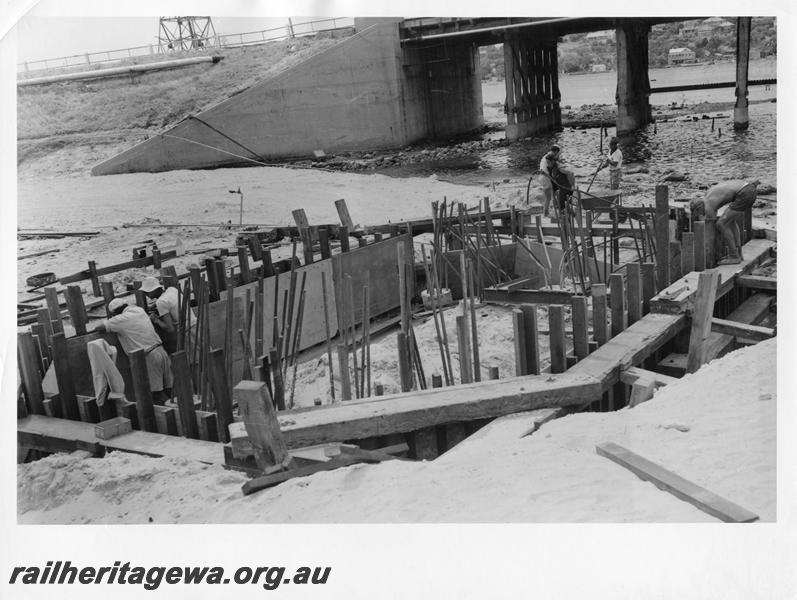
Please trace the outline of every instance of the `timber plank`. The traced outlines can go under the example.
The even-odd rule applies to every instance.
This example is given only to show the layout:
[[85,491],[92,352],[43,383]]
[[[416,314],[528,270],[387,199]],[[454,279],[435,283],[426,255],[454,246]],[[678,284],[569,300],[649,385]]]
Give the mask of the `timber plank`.
[[636,367],[630,367],[622,372],[620,379],[622,382],[628,385],[633,385],[638,379],[649,379],[654,381],[658,386],[662,386],[677,382],[677,378]]
[[376,463],[380,460],[364,456],[346,455],[342,454],[333,458],[326,462],[314,464],[253,479],[242,486],[242,490],[245,496],[258,491],[272,487],[294,478],[308,476],[320,472],[329,471],[359,463],[365,462],[370,463]]
[[631,471],[643,480],[649,481],[658,487],[691,504],[703,511],[725,522],[749,523],[758,520],[757,515],[739,506],[696,484],[681,477],[658,464],[648,460],[641,456],[623,447],[611,442],[596,446],[596,452]]
[[745,324],[725,319],[713,318],[711,322],[711,331],[757,341],[762,341],[775,336],[775,330],[771,328]]
[[[650,310],[654,312],[674,314],[681,312],[692,312],[697,291],[699,272],[691,272],[682,277],[650,300]],[[733,288],[736,279],[752,270],[764,259],[768,256],[777,243],[763,239],[753,239],[743,247],[744,260],[740,264],[718,266],[711,270],[720,274],[720,282],[716,294],[717,299],[721,298]]]
[[[759,323],[769,312],[773,296],[763,293],[757,293],[746,300],[726,318],[726,320],[754,325]],[[734,336],[712,331],[707,342],[706,356],[706,360],[710,361],[724,354],[734,347]]]

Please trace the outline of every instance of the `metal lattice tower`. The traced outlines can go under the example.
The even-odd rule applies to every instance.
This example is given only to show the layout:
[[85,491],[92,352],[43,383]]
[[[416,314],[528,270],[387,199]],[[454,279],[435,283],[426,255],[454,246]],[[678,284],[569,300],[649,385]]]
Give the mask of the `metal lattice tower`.
[[160,17],[159,32],[159,46],[161,51],[186,50],[215,46],[216,33],[210,16],[178,16],[176,17]]

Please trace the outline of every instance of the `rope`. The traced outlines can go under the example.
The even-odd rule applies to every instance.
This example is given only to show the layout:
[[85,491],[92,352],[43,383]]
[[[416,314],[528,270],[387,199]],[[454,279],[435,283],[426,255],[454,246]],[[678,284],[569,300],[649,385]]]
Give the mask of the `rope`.
[[259,154],[248,148],[242,144],[221,131],[211,125],[205,121],[193,115],[189,115],[187,119],[192,119],[197,121],[223,137],[228,140],[240,147],[249,152],[256,158],[262,160],[262,158]]
[[244,160],[263,166],[285,166],[278,163],[266,163],[247,157],[236,154],[216,147],[183,137],[164,133],[165,134],[157,134],[161,137],[171,138],[191,143],[235,157]]

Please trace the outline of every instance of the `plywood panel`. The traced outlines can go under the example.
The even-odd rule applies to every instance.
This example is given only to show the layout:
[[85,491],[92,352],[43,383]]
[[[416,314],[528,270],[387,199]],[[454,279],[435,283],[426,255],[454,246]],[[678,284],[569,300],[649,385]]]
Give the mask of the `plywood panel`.
[[409,234],[404,234],[332,257],[336,306],[341,307],[342,295],[345,288],[343,284],[345,275],[351,275],[353,288],[355,321],[358,325],[362,320],[362,288],[369,281],[370,305],[370,313],[372,318],[384,313],[400,305],[397,253],[397,246],[401,243],[407,244],[408,250],[405,254],[408,265],[413,266],[412,238]]
[[[322,272],[326,274],[330,321],[330,335],[334,336],[337,332],[336,303],[333,283],[332,260],[324,260],[296,269],[296,288],[293,313],[295,320],[300,300],[300,288],[303,274],[307,273],[305,285],[306,296],[300,346],[302,350],[325,341],[324,309],[322,291]],[[289,290],[291,276],[289,271],[264,279],[263,324],[263,347],[268,350],[272,345],[274,325],[273,321],[275,296],[275,286],[278,286],[277,315],[280,326],[283,318],[283,293]],[[258,289],[258,283],[254,282],[234,289],[233,323],[233,370],[234,384],[241,379],[243,364],[243,349],[237,329],[244,329],[246,312],[245,305],[247,290],[253,303]],[[227,292],[222,292],[220,301],[211,304],[211,344],[215,347],[223,347],[223,341]],[[249,343],[254,351],[255,345],[255,319],[253,317]]]

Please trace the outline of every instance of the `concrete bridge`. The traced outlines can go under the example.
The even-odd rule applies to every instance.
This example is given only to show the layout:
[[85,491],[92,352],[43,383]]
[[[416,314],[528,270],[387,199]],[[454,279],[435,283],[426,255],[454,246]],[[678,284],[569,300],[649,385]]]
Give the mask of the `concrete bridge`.
[[[311,156],[316,149],[330,153],[358,150],[398,148],[424,139],[444,139],[483,126],[481,80],[478,47],[503,43],[506,80],[507,139],[516,139],[561,127],[561,99],[558,82],[557,41],[564,34],[616,29],[617,73],[617,130],[621,133],[641,128],[652,121],[648,72],[648,32],[653,24],[683,20],[687,18],[630,18],[584,17],[580,18],[447,18],[425,19],[377,18],[355,19],[355,35],[300,64],[166,130],[92,169],[94,175],[117,173],[215,167]],[[747,128],[747,75],[751,17],[737,18],[737,52],[735,128]]]

